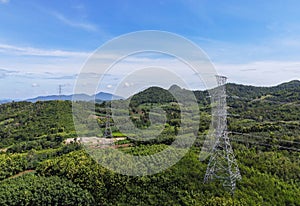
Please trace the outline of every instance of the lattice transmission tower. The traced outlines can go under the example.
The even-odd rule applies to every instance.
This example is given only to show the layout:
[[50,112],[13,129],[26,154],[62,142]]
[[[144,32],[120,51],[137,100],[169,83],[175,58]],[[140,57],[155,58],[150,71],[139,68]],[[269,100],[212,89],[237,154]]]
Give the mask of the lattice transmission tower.
[[110,114],[108,109],[106,109],[106,120],[104,133],[104,137],[107,138],[112,138],[113,136],[112,137],[112,132],[110,122]]
[[240,172],[228,137],[227,126],[227,113],[226,94],[226,90],[225,86],[227,78],[223,76],[216,76],[218,85],[218,87],[212,90],[211,94],[212,108],[213,106],[212,113],[212,123],[215,129],[214,133],[215,137],[215,141],[204,179],[205,183],[216,179],[222,182],[225,188],[230,190],[233,195],[236,185],[236,181],[242,178],[241,177]]
[[59,96],[59,100],[61,100],[62,93],[62,89],[63,85],[60,84],[58,88]]

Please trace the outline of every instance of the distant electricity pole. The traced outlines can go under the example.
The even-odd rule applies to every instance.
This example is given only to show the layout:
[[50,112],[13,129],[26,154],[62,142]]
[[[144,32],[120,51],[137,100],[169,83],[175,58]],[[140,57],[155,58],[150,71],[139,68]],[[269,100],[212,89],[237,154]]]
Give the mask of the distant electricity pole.
[[62,91],[62,86],[64,85],[59,85],[59,90],[58,88],[59,92],[59,99],[61,99]]
[[223,186],[231,191],[232,195],[236,187],[236,181],[241,179],[241,176],[228,136],[227,127],[227,117],[226,90],[225,86],[227,78],[223,76],[216,76],[218,84],[217,88],[213,89],[211,99],[212,97],[212,106],[217,108],[212,113],[213,118],[213,122],[215,129],[215,137],[216,141],[213,147],[211,156],[209,161],[204,179],[205,184],[206,183],[212,180],[217,179],[223,182]]
[[65,84],[59,84],[58,88],[59,96],[60,101],[62,97],[62,88],[66,86]]
[[106,138],[111,138],[113,137],[112,134],[110,122],[110,116],[108,108],[106,108],[106,123],[105,127],[104,136]]

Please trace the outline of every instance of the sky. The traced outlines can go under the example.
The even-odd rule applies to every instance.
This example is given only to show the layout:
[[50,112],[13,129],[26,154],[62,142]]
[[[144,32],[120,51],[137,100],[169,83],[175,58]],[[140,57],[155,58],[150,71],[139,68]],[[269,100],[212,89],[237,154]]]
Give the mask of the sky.
[[[300,79],[300,11],[300,2],[296,0],[281,1],[277,0],[268,1],[254,0],[239,1],[235,0],[176,0],[156,1],[144,0],[136,1],[130,0],[90,1],[76,0],[52,1],[40,0],[0,0],[0,99],[24,99],[42,95],[58,94],[58,85],[62,85],[62,93],[69,94],[73,92],[74,84],[79,73],[89,57],[96,49],[110,40],[127,33],[143,30],[155,30],[171,32],[187,38],[198,46],[207,54],[218,73],[228,77],[228,81],[243,84],[261,86],[270,86],[296,79]],[[117,72],[109,74],[104,87],[100,90],[111,92],[112,85],[118,83],[118,76],[122,74]],[[153,59],[153,55],[145,55],[135,61],[143,66],[148,61]],[[134,86],[130,83],[123,82],[126,87]],[[122,62],[125,66],[132,61]],[[163,62],[169,58],[162,58]],[[171,65],[175,67],[173,59]]]

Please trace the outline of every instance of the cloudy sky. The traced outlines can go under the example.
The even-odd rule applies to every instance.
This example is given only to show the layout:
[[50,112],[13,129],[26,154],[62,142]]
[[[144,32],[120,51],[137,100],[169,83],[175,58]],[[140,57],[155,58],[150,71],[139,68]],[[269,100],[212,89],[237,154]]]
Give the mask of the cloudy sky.
[[[73,90],[74,83],[86,60],[97,48],[115,37],[131,32],[142,30],[160,30],[175,33],[192,41],[205,51],[211,60],[219,74],[226,75],[230,82],[263,86],[274,85],[294,79],[300,79],[300,11],[300,2],[296,0],[281,1],[277,0],[270,1],[250,0],[243,1],[233,0],[224,1],[210,0],[184,0],[154,1],[146,0],[136,1],[130,0],[90,1],[76,0],[52,1],[40,0],[0,0],[0,99],[22,99],[41,95],[58,94],[58,85],[63,85],[63,93],[70,94]],[[115,73],[107,75],[105,86],[100,89],[110,92],[113,85],[118,83],[119,72],[115,71]],[[153,55],[143,55],[137,62],[144,60],[141,65],[153,59]],[[124,82],[124,86],[129,87],[134,85],[128,82]],[[173,59],[170,65],[175,67]],[[169,58],[162,58],[164,61]]]

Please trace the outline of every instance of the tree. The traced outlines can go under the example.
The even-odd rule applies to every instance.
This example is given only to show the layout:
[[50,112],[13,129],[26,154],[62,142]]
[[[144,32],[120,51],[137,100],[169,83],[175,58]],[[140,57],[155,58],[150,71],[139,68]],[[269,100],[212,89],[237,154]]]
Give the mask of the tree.
[[92,195],[88,191],[81,188],[70,181],[56,176],[51,177],[47,177],[37,176],[33,174],[25,174],[25,175],[3,181],[0,184],[0,205],[17,205],[15,206],[30,205],[32,206],[37,205],[95,205],[94,200]]

